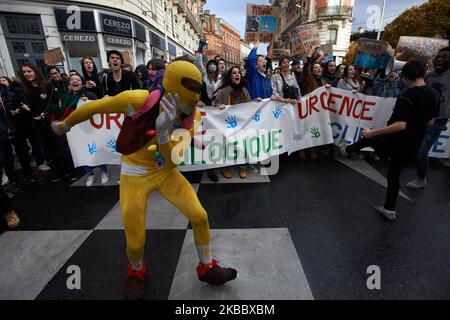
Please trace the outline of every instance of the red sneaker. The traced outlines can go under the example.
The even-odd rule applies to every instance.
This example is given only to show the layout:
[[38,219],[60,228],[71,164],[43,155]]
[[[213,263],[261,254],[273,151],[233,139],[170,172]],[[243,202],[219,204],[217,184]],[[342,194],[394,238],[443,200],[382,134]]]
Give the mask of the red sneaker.
[[196,269],[200,281],[202,281],[212,285],[219,286],[229,281],[236,279],[237,275],[237,271],[232,268],[222,268],[217,264],[217,260],[213,259],[211,264],[199,264]]
[[128,265],[127,277],[126,278],[123,293],[126,300],[139,300],[143,298],[145,294],[145,290],[148,282],[147,267],[145,262],[143,262],[141,270],[137,271],[133,269],[131,264]]

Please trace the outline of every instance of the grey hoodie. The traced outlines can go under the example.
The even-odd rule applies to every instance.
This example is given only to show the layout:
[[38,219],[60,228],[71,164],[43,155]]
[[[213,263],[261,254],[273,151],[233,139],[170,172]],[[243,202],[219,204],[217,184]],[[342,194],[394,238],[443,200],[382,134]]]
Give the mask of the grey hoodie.
[[427,85],[433,88],[438,91],[439,95],[440,107],[439,119],[446,119],[450,118],[450,69],[440,75],[436,74],[435,71],[432,71],[426,75],[425,80]]

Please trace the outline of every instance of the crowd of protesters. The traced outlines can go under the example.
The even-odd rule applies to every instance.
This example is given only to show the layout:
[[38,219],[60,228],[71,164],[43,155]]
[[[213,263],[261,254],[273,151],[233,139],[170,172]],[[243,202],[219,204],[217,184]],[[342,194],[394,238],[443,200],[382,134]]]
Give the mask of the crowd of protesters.
[[[222,109],[226,106],[269,98],[294,104],[303,96],[322,86],[329,88],[334,87],[358,93],[375,95],[381,97],[400,97],[399,101],[415,99],[412,104],[422,104],[433,100],[437,94],[440,108],[426,114],[418,114],[423,106],[417,107],[415,113],[408,112],[408,108],[398,103],[386,130],[375,134],[384,138],[364,140],[349,150],[339,147],[342,154],[355,152],[368,145],[376,145],[375,150],[380,149],[392,159],[389,171],[388,199],[381,213],[391,219],[398,190],[398,179],[408,156],[417,155],[419,165],[416,179],[406,185],[411,188],[425,188],[428,163],[428,151],[444,129],[450,114],[450,69],[450,48],[443,48],[434,60],[434,69],[425,77],[423,64],[411,61],[406,69],[406,76],[401,79],[395,71],[383,76],[382,72],[370,78],[353,65],[338,65],[332,60],[327,61],[318,49],[303,65],[297,60],[291,61],[289,57],[282,57],[279,61],[279,67],[273,70],[271,58],[257,54],[258,44],[250,52],[244,67],[228,65],[222,57],[218,56],[203,65],[202,56],[203,40],[193,61],[201,71],[203,78],[203,85],[200,105]],[[86,187],[94,185],[94,167],[85,167],[81,173],[74,167],[66,136],[56,136],[51,129],[49,111],[62,106],[64,110],[82,107],[82,101],[100,99],[107,96],[114,96],[126,90],[145,89],[152,91],[160,89],[167,62],[154,58],[145,65],[139,65],[133,73],[131,66],[125,64],[122,54],[112,49],[107,55],[109,69],[99,71],[92,57],[85,57],[80,61],[81,75],[75,69],[64,75],[56,66],[50,66],[45,77],[35,65],[22,64],[18,73],[20,81],[13,81],[6,77],[0,77],[1,100],[0,127],[0,165],[4,171],[3,184],[9,184],[11,192],[16,193],[29,185],[43,183],[47,181],[58,182],[64,179],[75,180],[87,173]],[[403,139],[413,139],[405,147],[403,156],[390,153],[392,146],[380,148],[379,144],[386,144],[385,140],[406,141]],[[7,201],[2,201],[2,212],[10,227],[17,226],[19,219]],[[254,172],[259,171],[253,164],[239,166],[239,176],[244,180],[247,176],[247,171]],[[300,159],[317,159],[316,149],[298,151]],[[109,178],[106,165],[101,165],[101,183],[108,184]],[[229,168],[223,168],[220,173],[227,179],[233,178]],[[14,169],[14,153],[17,157],[21,168],[21,175]],[[215,182],[219,180],[214,170],[207,170],[208,177]],[[427,87],[423,93],[415,87]],[[0,200],[8,198],[2,192]],[[364,138],[374,137],[365,133]]]

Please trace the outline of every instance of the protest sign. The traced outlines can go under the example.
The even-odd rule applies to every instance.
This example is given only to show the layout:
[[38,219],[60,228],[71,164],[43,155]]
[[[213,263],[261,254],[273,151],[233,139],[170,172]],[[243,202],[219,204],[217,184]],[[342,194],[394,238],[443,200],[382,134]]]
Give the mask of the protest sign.
[[247,4],[247,16],[246,25],[245,42],[249,43],[252,42],[270,43],[270,42],[274,41],[275,37],[278,32],[278,25],[280,14],[280,8],[275,6]]
[[386,42],[377,40],[369,39],[360,39],[358,42],[358,51],[353,63],[356,66],[363,67],[371,69],[384,69],[388,63],[391,57],[388,53],[389,44]]
[[309,24],[299,25],[290,32],[290,39],[292,44],[295,49],[296,54],[310,56],[314,50],[316,48],[321,46],[321,42],[318,30],[319,30],[319,26],[313,22]]
[[60,47],[45,51],[44,56],[44,60],[47,65],[52,65],[66,61],[65,60],[65,59],[61,49]]
[[[301,102],[295,105],[270,100],[227,106],[224,110],[208,107],[201,109],[202,122],[197,128],[193,139],[197,141],[196,145],[203,145],[204,148],[189,147],[184,154],[183,161],[179,166],[179,171],[193,171],[216,167],[221,167],[245,163],[261,161],[286,152],[290,153],[307,148],[334,143],[338,144],[342,140],[349,144],[353,143],[360,139],[362,131],[366,128],[379,128],[385,126],[392,113],[396,99],[354,94],[350,91],[335,88],[327,89],[322,87],[301,98]],[[74,127],[67,135],[75,166],[109,164],[120,164],[120,156],[115,150],[115,142],[125,115],[103,115],[98,115]],[[447,130],[441,134],[430,152],[430,156],[440,158],[450,157],[450,124]]]

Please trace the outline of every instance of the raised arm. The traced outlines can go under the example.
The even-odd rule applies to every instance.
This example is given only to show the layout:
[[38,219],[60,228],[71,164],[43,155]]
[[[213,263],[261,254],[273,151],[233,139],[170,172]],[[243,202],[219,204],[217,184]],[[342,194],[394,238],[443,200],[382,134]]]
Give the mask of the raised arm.
[[70,130],[70,128],[77,124],[87,120],[96,114],[105,113],[109,114],[114,113],[124,113],[130,115],[130,116],[137,112],[145,103],[149,95],[148,90],[129,90],[112,97],[106,97],[102,99],[89,102],[83,105],[83,107],[79,108],[74,111],[63,121],[52,123],[53,130],[58,134],[64,134]]

